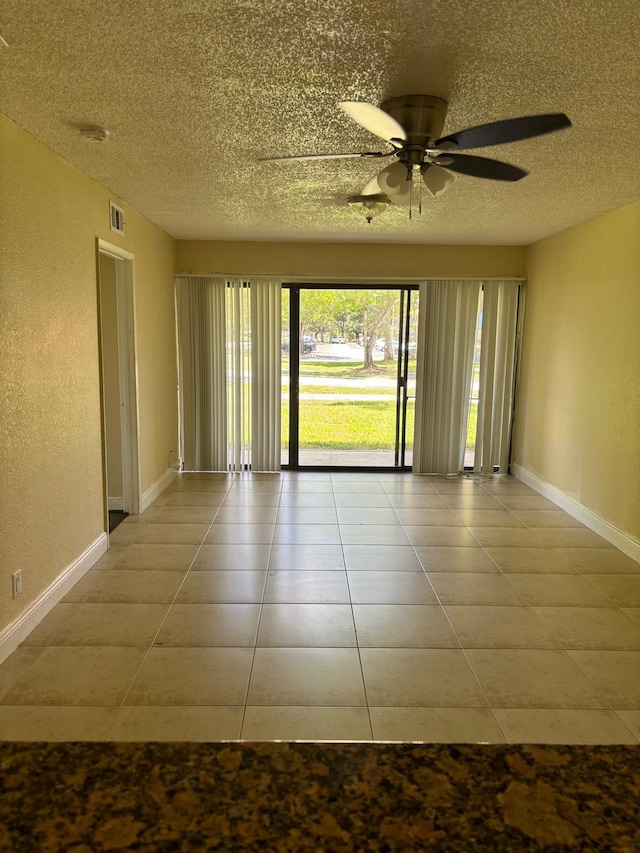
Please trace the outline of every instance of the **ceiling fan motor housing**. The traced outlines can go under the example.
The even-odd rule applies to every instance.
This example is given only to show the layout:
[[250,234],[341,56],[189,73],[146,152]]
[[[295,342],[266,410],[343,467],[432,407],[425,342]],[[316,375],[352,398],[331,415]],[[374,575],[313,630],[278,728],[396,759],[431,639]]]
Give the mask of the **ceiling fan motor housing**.
[[443,99],[429,95],[415,94],[390,98],[381,104],[381,109],[393,117],[406,130],[406,140],[398,153],[398,158],[409,167],[423,164],[425,157],[425,148],[432,147],[433,142],[441,137],[448,107],[448,103]]

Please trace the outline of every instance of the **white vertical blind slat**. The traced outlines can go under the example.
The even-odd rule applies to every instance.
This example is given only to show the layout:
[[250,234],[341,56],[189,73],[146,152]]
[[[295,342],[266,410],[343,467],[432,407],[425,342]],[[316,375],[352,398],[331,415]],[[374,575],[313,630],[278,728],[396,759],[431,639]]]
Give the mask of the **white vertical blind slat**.
[[420,284],[419,339],[423,347],[418,359],[416,382],[416,405],[413,470],[420,473],[457,474],[463,466],[466,437],[475,330],[481,284],[476,281],[431,281]]

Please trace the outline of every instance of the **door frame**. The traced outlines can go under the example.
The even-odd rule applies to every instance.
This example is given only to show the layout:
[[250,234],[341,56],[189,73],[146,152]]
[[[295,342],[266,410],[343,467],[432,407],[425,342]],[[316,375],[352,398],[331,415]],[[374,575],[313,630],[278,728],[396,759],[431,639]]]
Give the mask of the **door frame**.
[[[410,292],[419,292],[419,281],[385,282],[363,280],[357,282],[297,281],[283,282],[282,290],[289,290],[289,349],[290,357],[289,390],[289,463],[281,466],[285,470],[330,471],[390,472],[412,471],[412,465],[405,464],[407,396],[407,379],[408,349],[403,353],[399,350],[397,362],[397,378],[396,417],[394,457],[396,464],[388,466],[341,465],[337,466],[309,465],[299,465],[299,356],[298,347],[292,347],[293,329],[299,330],[300,318],[300,294],[302,290],[343,290],[347,289],[364,290],[390,290],[399,292],[402,306],[406,304],[403,296],[407,292],[410,305]],[[402,340],[408,341],[409,313],[399,317],[399,347],[402,347]],[[295,290],[297,295],[295,299],[291,298]],[[297,355],[293,358],[294,351]]]
[[122,452],[123,496],[123,510],[130,514],[139,514],[140,508],[139,415],[137,385],[137,366],[135,320],[134,254],[98,237],[96,247],[100,377],[101,395],[101,423],[105,530],[108,531],[108,498],[105,405],[104,390],[104,370],[102,348],[102,324],[100,294],[100,279],[99,264],[101,255],[115,260],[119,378],[120,396],[120,421]]

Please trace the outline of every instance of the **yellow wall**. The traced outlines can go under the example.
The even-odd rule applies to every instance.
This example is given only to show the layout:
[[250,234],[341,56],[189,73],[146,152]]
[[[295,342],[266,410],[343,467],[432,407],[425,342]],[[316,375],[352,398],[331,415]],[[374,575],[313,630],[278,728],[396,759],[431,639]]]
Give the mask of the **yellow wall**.
[[[173,292],[174,240],[124,204],[127,237],[121,238],[108,229],[108,192],[0,115],[0,396],[0,629],[11,621],[104,531],[97,305],[96,237],[101,237],[134,253],[141,451],[141,493],[166,473],[169,448],[175,451],[177,418]],[[23,595],[14,601],[11,597],[11,574],[19,568],[23,575]]]
[[527,251],[527,291],[521,376],[514,438],[515,462],[636,539],[640,537],[640,202],[626,206],[530,246]]
[[440,246],[382,244],[265,243],[232,242],[178,241],[176,251],[176,271],[201,274],[216,273],[255,275],[280,275],[286,277],[378,277],[389,278],[414,277],[521,277],[525,271],[525,247],[519,246]]

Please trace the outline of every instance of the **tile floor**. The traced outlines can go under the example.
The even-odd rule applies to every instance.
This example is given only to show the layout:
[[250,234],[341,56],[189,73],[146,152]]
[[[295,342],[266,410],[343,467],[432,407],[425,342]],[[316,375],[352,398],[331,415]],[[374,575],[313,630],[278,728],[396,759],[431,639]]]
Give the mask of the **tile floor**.
[[427,478],[409,474],[289,473],[278,475],[183,475],[141,516],[130,516],[112,533],[110,550],[0,668],[0,738],[59,740],[216,740],[227,739],[394,740],[577,743],[637,743],[640,738],[640,565],[511,476],[487,480]]

